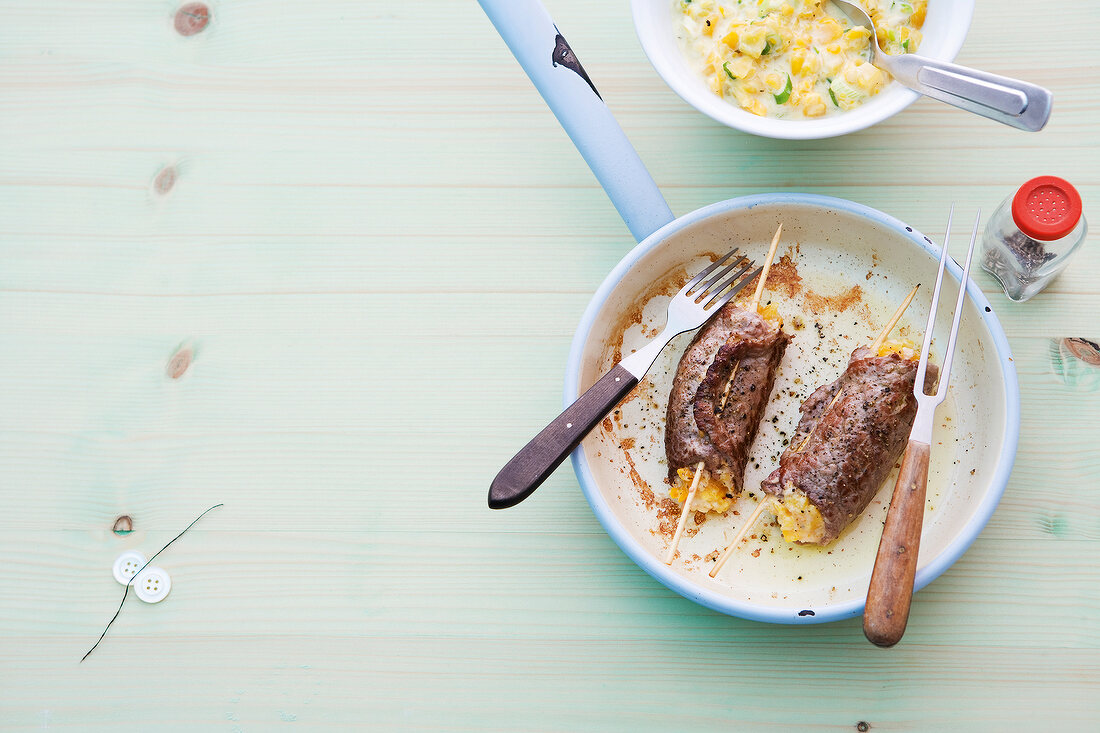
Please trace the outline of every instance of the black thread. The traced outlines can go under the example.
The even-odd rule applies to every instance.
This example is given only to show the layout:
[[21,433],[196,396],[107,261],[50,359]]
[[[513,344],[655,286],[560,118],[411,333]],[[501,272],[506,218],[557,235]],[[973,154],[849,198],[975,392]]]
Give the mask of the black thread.
[[182,531],[159,550],[130,578],[124,587],[124,592],[122,600],[118,608],[91,649],[80,659],[81,663],[96,649],[105,637],[108,631],[120,614],[127,598],[129,590],[134,579],[161,553],[193,527],[201,518],[214,509],[225,505],[220,503],[209,508],[203,512]]

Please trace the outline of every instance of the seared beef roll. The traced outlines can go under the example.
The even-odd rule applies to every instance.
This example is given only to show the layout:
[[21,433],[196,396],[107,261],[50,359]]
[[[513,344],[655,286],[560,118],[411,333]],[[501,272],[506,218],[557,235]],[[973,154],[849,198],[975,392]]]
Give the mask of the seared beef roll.
[[[891,342],[874,354],[865,346],[855,349],[844,374],[832,383],[818,388],[801,406],[802,417],[788,449],[781,455],[779,467],[762,483],[787,541],[823,545],[831,543],[870,503],[905,448],[917,409],[913,392],[919,356],[910,345]],[[932,390],[938,378],[938,370],[929,364],[925,387]]]
[[773,308],[765,308],[762,313],[750,312],[731,303],[727,305],[697,334],[679,362],[668,404],[665,444],[673,499],[684,501],[697,463],[702,462],[709,473],[708,481],[701,483],[692,506],[697,510],[725,512],[730,506],[734,495],[741,490],[748,453],[774,383],[774,375],[790,338],[781,328],[782,322]]

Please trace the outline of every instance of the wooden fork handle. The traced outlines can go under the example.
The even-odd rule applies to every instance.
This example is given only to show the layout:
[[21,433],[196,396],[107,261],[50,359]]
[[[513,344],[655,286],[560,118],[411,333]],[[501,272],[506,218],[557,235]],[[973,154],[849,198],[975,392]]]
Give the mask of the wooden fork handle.
[[538,488],[597,424],[623,399],[639,380],[619,363],[582,395],[523,448],[502,468],[490,486],[488,501],[490,509],[504,509],[520,503]]
[[881,539],[870,583],[863,619],[863,629],[868,640],[881,647],[891,647],[900,640],[906,628],[913,591],[920,541],[926,493],[930,451],[930,445],[910,439],[906,448]]

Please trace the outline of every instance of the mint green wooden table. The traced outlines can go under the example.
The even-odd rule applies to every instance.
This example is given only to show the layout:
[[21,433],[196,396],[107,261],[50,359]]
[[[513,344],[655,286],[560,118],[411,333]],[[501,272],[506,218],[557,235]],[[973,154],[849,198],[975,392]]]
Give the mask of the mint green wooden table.
[[[905,642],[888,652],[866,643],[857,620],[806,628],[772,627],[717,615],[674,595],[637,570],[600,530],[567,468],[516,510],[491,514],[484,495],[494,471],[558,409],[567,343],[592,290],[633,242],[610,204],[474,2],[212,2],[210,26],[186,38],[173,29],[175,2],[41,0],[0,4],[0,726],[22,729],[260,730],[330,728],[516,730],[852,730],[863,720],[874,730],[1094,730],[1099,710],[1100,405],[1094,372],[1063,379],[1050,360],[1052,338],[1100,336],[1100,248],[1094,238],[1051,289],[1023,306],[995,298],[1015,353],[1024,400],[1019,460],[999,511],[965,558],[917,597]],[[989,209],[1027,177],[1052,172],[1074,181],[1100,224],[1100,93],[1093,65],[1100,9],[1085,0],[1048,5],[981,1],[960,62],[1040,82],[1056,91],[1055,115],[1045,132],[1029,136],[924,100],[879,127],[848,138],[794,144],[753,138],[720,127],[683,105],[651,71],[634,37],[626,1],[550,0],[549,7],[678,214],[722,198],[768,190],[806,190],[855,199],[940,236],[948,203]],[[102,647],[79,664],[120,599],[109,565],[124,547],[151,554],[209,505],[225,502],[159,558],[174,588],[158,606],[130,600]],[[122,514],[134,519],[128,537],[110,531]]]

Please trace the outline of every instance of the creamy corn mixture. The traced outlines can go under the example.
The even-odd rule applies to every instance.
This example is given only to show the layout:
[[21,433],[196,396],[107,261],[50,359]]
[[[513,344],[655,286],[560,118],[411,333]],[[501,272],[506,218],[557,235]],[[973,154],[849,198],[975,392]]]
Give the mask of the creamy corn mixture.
[[[755,115],[790,119],[810,119],[843,112],[861,104],[889,83],[890,75],[870,64],[869,31],[852,25],[840,11],[823,0],[674,0],[675,29],[689,61],[700,71],[716,94]],[[891,54],[914,53],[919,45],[928,0],[857,0],[873,20],[882,49]]]
[[[819,544],[823,538],[825,529],[824,520],[816,506],[810,501],[806,495],[789,484],[784,489],[782,498],[768,497],[769,509],[777,518],[785,541],[809,544]],[[906,339],[890,339],[883,342],[878,351],[878,357],[896,353],[905,359],[916,360],[920,358],[919,346]]]
[[817,507],[813,505],[805,494],[796,490],[791,490],[788,494],[780,500],[773,497],[768,499],[769,508],[778,520],[784,540],[788,542],[800,542],[810,544],[819,544],[824,534],[824,520]]

